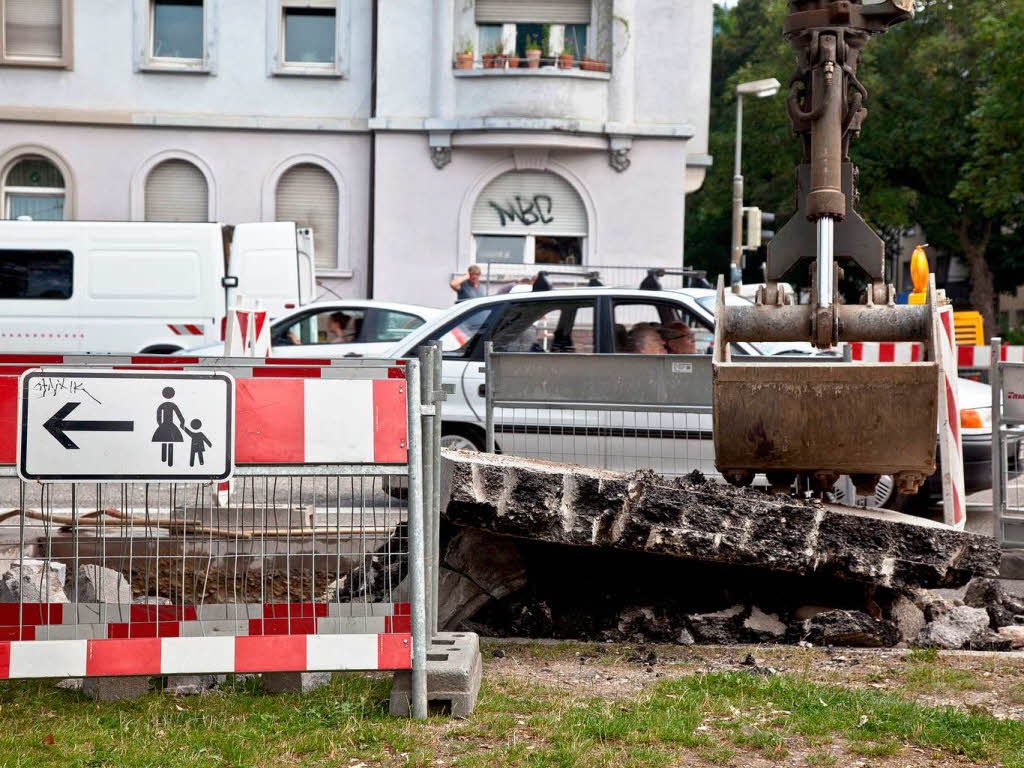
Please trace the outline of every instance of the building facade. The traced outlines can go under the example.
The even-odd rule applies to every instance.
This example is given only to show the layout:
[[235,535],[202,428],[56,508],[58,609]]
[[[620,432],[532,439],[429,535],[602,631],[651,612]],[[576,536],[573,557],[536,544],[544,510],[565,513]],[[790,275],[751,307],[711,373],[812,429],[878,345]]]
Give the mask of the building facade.
[[700,187],[706,167],[712,0],[404,0],[0,0],[3,12],[0,54],[0,195],[3,217],[227,222],[290,220],[314,228],[318,273],[326,291],[445,306],[452,298],[447,282],[474,261],[501,265],[511,274],[560,265],[679,265],[683,255],[685,194]]

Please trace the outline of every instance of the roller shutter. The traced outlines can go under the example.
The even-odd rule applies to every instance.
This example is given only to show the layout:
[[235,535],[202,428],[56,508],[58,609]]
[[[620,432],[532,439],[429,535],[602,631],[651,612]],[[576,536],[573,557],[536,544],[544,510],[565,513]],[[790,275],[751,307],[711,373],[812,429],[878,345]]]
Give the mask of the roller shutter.
[[145,221],[206,222],[209,215],[207,182],[202,172],[193,164],[187,161],[174,159],[162,162],[155,166],[148,174],[145,187]]
[[332,176],[323,168],[313,164],[304,163],[293,166],[281,176],[276,189],[276,221],[292,221],[301,227],[310,227],[313,231],[316,267],[324,269],[336,269],[338,265],[338,214],[339,196],[337,186]]
[[549,3],[542,0],[476,0],[475,9],[475,18],[477,23],[542,23],[565,24],[589,24],[591,19],[591,0],[553,0]]
[[572,186],[561,177],[546,171],[512,171],[499,176],[486,186],[475,202],[471,222],[473,234],[537,234],[571,236],[586,236],[588,226],[586,210],[580,197]]
[[62,0],[6,0],[2,3],[5,28],[5,53],[9,56],[60,58],[62,54]]

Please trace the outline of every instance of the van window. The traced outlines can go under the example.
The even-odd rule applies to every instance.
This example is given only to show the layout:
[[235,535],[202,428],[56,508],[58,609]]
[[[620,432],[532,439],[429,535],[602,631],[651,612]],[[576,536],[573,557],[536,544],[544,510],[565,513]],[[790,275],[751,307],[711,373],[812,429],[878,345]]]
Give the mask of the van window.
[[0,299],[69,299],[72,293],[73,254],[66,250],[40,250],[0,249]]

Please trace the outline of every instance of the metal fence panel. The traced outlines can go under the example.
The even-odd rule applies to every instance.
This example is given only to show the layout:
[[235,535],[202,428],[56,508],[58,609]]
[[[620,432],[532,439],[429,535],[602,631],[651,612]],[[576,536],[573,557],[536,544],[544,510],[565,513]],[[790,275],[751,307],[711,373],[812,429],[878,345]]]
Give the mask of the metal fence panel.
[[989,373],[992,390],[992,489],[995,535],[1004,547],[1024,547],[1024,489],[1020,475],[1024,459],[1024,363],[1002,362],[1000,339],[994,336],[991,340]]
[[[436,477],[437,450],[424,450],[421,420],[439,420],[441,410],[423,406],[419,361],[362,361],[356,366],[331,366],[340,383],[370,389],[364,406],[374,408],[372,423],[388,422],[388,434],[347,463],[292,453],[273,465],[237,457],[232,491],[220,500],[216,482],[26,482],[18,479],[13,464],[14,424],[5,400],[17,398],[16,377],[0,371],[0,465],[0,535],[0,678],[186,674],[327,670],[413,670],[413,715],[426,716],[425,663],[437,567],[425,565],[437,548],[427,543],[437,534],[435,489],[424,498],[423,477]],[[237,386],[286,384],[303,398],[303,388],[320,379],[283,368],[237,380]],[[236,434],[255,442],[264,427],[258,415],[237,413]],[[292,403],[274,402],[266,409],[278,420]],[[324,411],[322,418],[338,420],[337,413]],[[372,397],[380,389],[388,390],[379,402]],[[354,405],[337,401],[339,412]]]

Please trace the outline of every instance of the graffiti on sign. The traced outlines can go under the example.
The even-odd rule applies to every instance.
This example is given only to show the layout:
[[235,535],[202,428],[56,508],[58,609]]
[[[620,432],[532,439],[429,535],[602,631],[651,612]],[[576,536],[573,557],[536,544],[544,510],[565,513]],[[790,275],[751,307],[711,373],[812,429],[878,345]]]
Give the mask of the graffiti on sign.
[[503,206],[493,201],[488,201],[489,205],[497,212],[500,218],[500,225],[503,227],[510,223],[520,222],[527,227],[538,223],[547,224],[553,221],[553,202],[551,196],[544,194],[536,194],[525,199],[519,195],[514,196],[514,203],[510,202]]

